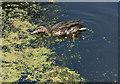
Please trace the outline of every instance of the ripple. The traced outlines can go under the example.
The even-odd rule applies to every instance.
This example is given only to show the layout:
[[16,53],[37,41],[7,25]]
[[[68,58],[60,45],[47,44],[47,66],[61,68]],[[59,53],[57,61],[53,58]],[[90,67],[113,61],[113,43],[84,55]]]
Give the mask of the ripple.
[[[81,19],[81,21],[85,23],[80,23],[85,26],[89,29],[95,32],[93,33],[91,33],[87,31],[84,33],[83,34],[83,35],[88,34],[86,35],[86,37],[87,39],[75,39],[75,42],[70,41],[74,46],[71,50],[72,53],[68,52],[66,47],[67,45],[64,41],[63,44],[60,45],[66,45],[62,47],[61,51],[63,53],[66,55],[70,55],[70,54],[78,56],[77,55],[79,54],[81,57],[80,63],[76,63],[78,62],[74,60],[75,61],[70,60],[70,61],[71,62],[65,61],[68,62],[68,66],[71,68],[73,68],[77,71],[83,76],[89,80],[92,81],[97,82],[95,81],[101,82],[99,81],[107,82],[105,81],[111,82],[115,80],[113,79],[117,79],[117,74],[114,75],[109,73],[109,79],[104,79],[103,75],[101,74],[107,71],[112,71],[113,73],[117,73],[117,70],[118,72],[116,65],[117,67],[117,32],[118,28],[117,15],[118,11],[117,7],[117,3],[80,3],[76,2],[78,3],[61,3],[61,6],[67,11],[66,14],[70,16],[66,17],[62,17],[63,21],[73,19],[71,20]],[[59,56],[60,54],[60,50],[58,50]],[[93,72],[98,72],[96,78],[96,73]],[[88,38],[93,38],[89,40],[88,41]],[[65,50],[62,51],[62,48],[63,49]],[[98,59],[99,57],[99,60],[95,60]],[[65,54],[66,52],[68,54]],[[104,66],[107,65],[107,67]],[[115,61],[112,61],[113,60]],[[112,65],[114,66],[111,66]]]

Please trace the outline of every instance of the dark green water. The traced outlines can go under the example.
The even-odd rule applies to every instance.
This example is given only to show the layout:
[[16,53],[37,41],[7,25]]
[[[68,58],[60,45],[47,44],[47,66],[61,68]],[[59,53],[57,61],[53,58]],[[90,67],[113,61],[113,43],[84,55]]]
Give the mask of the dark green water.
[[[117,41],[118,35],[118,3],[95,3],[86,3],[78,2],[72,3],[74,2],[69,3],[68,2],[64,3],[56,3],[59,5],[64,9],[65,9],[66,13],[65,11],[66,16],[63,17],[58,20],[58,22],[61,21],[76,20],[80,19],[85,23],[81,23],[84,25],[89,29],[90,29],[95,32],[90,34],[86,35],[86,39],[82,40],[83,39],[75,39],[75,42],[74,42],[70,39],[69,39],[58,44],[59,43],[54,44],[55,49],[56,53],[60,56],[63,54],[69,58],[70,55],[74,56],[79,56],[83,59],[80,60],[76,58],[69,60],[61,61],[64,62],[65,62],[67,67],[69,67],[69,68],[79,72],[81,75],[83,77],[87,79],[91,82],[113,82],[114,80],[118,80],[118,39]],[[67,48],[68,44],[67,42],[68,40],[73,43],[74,46],[71,48],[71,52],[69,52]],[[60,48],[58,48],[58,46],[62,46],[60,45],[64,45]],[[87,40],[90,39],[92,40]]]

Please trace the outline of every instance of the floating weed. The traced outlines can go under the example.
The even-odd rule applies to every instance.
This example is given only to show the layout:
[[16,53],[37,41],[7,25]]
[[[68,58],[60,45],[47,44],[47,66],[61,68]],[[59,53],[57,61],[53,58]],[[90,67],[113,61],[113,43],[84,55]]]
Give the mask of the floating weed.
[[110,41],[105,37],[103,37],[101,38],[109,43],[111,43],[111,41]]
[[60,39],[56,39],[55,42],[62,42],[64,40]]
[[81,38],[84,40],[87,38],[83,35],[81,35]]
[[70,48],[74,47],[74,45],[75,44],[71,43]]
[[92,33],[94,33],[94,31],[90,29],[88,29],[86,30]]
[[101,38],[106,41],[107,40],[106,37]]
[[[85,80],[84,78],[80,77],[80,74],[76,73],[78,72],[73,71],[66,67],[63,67],[52,64],[56,61],[53,61],[58,58],[54,56],[56,53],[52,50],[55,48],[51,49],[50,49],[47,47],[56,42],[61,42],[64,40],[58,39],[57,38],[55,42],[51,41],[47,41],[49,40],[43,36],[45,38],[43,38],[38,35],[31,35],[30,32],[32,30],[37,26],[40,25],[51,25],[48,27],[50,27],[57,22],[55,21],[65,14],[59,16],[60,11],[58,6],[51,5],[51,3],[27,3],[29,2],[24,3],[20,3],[18,4],[10,2],[11,3],[4,3],[2,4],[3,8],[2,12],[3,10],[2,16],[3,14],[2,21],[2,52],[3,50],[2,57],[2,82],[14,82],[22,80],[22,82],[25,81],[31,81],[29,82],[35,81],[46,82],[50,80],[54,82],[84,82]],[[69,59],[64,54],[61,55],[65,56],[63,59]],[[71,44],[70,44],[71,48],[75,45]],[[49,16],[53,15],[54,14],[53,18]],[[33,22],[37,20],[39,23],[35,22]],[[45,5],[47,6],[45,7],[41,7]],[[39,20],[37,19],[38,17],[39,19]],[[75,56],[71,57],[74,58],[74,57]],[[32,18],[32,22],[31,20]]]
[[81,60],[83,58],[81,57],[77,57]]

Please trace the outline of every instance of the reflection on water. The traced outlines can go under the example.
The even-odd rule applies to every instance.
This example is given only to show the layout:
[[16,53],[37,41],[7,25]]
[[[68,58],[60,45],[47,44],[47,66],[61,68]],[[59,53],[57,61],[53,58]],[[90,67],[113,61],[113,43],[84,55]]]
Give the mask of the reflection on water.
[[[61,61],[64,63],[65,62],[68,67],[74,70],[79,72],[80,74],[91,82],[97,82],[95,81],[101,82],[99,81],[106,82],[111,82],[115,80],[117,80],[118,75],[118,63],[117,45],[118,47],[117,40],[117,16],[117,3],[83,3],[79,2],[75,3],[56,3],[58,4],[66,10],[65,14],[67,15],[63,17],[58,20],[58,22],[61,21],[73,20],[80,19],[84,22],[83,25],[87,26],[87,28],[95,32],[87,35],[85,34],[87,33],[82,34],[87,38],[83,39],[75,39],[75,42],[71,41],[73,40],[68,39],[60,43],[58,43],[54,44],[55,50],[58,56],[60,56],[64,58],[65,59]],[[70,48],[71,42],[73,46]]]

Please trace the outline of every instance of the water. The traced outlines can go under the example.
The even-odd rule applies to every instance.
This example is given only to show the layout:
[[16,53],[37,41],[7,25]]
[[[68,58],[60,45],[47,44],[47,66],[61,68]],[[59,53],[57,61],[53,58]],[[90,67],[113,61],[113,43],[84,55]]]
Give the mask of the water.
[[[111,2],[102,3],[98,3],[96,2],[92,3],[74,2],[68,2],[64,3],[56,3],[62,7],[62,9],[66,10],[65,14],[67,15],[61,18],[60,18],[58,22],[61,21],[76,20],[80,19],[85,23],[81,23],[84,25],[89,29],[90,29],[95,32],[88,35],[86,35],[87,39],[83,40],[79,39],[75,39],[75,42],[69,39],[66,41],[62,42],[58,44],[54,44],[55,50],[56,52],[60,57],[63,53],[64,55],[62,56],[66,56],[69,57],[70,55],[74,56],[79,56],[83,59],[72,58],[74,59],[64,61],[62,62],[66,62],[66,66],[73,70],[74,70],[81,74],[81,76],[85,78],[91,82],[112,82],[116,80],[117,82],[118,74],[118,39],[117,41],[118,35],[118,18],[118,7],[117,9],[118,4],[114,2],[110,3]],[[71,48],[71,52],[68,51],[67,45],[68,43],[67,42],[68,40],[75,45]],[[65,45],[60,48],[57,47],[61,45]],[[91,40],[87,40],[89,39],[87,38],[91,38]]]

